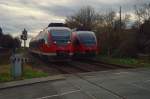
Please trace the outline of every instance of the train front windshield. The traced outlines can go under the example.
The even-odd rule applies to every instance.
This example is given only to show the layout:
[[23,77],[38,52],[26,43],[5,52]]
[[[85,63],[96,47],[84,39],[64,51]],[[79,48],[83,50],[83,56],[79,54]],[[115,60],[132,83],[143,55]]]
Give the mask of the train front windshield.
[[67,30],[52,30],[51,32],[52,40],[58,44],[65,44],[69,41],[70,41],[71,32]]
[[90,33],[80,33],[78,34],[79,36],[80,42],[87,45],[92,45],[96,44],[96,39],[94,35]]

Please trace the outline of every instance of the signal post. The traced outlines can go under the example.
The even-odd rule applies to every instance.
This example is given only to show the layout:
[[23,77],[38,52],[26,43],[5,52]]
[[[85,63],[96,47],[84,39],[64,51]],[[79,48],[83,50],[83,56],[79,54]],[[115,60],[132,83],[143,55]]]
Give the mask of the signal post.
[[27,30],[25,28],[22,32],[21,38],[24,42],[24,48],[26,48],[26,42],[28,34],[27,35]]

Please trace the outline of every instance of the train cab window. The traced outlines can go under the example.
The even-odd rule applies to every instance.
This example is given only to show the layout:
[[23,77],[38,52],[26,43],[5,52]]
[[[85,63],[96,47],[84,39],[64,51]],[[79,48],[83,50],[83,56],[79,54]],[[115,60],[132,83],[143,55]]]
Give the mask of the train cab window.
[[50,31],[52,38],[52,40],[57,42],[58,43],[68,43],[66,42],[70,41],[71,37],[71,32],[67,30],[52,30]]
[[94,44],[96,43],[96,39],[94,35],[91,33],[87,33],[89,32],[85,33],[79,33],[78,35],[81,43],[87,44],[91,44],[89,45]]

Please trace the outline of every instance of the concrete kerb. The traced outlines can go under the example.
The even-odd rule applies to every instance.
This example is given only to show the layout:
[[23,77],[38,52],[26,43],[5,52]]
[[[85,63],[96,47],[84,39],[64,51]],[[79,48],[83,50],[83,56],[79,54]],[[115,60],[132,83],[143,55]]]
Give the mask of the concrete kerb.
[[38,83],[42,83],[50,81],[60,80],[64,80],[65,78],[65,76],[63,75],[54,75],[56,76],[51,76],[39,78],[27,79],[25,80],[15,81],[3,83],[0,83],[0,90],[10,88],[23,86],[30,85]]

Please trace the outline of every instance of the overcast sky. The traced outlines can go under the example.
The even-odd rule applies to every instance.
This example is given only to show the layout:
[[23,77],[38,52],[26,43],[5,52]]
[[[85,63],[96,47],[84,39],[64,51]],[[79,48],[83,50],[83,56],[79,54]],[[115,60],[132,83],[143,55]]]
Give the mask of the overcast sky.
[[111,10],[109,9],[119,10],[119,8],[120,4],[123,8],[124,12],[131,12],[134,4],[140,4],[150,2],[150,0],[0,0],[0,25],[3,29],[4,33],[8,33],[14,36],[20,35],[18,34],[24,29],[22,28],[26,28],[29,32],[31,36],[32,35],[36,34],[45,27],[51,22],[64,22],[66,16],[68,16],[74,13],[83,6],[85,6],[89,5],[96,9],[97,12],[105,12]]

